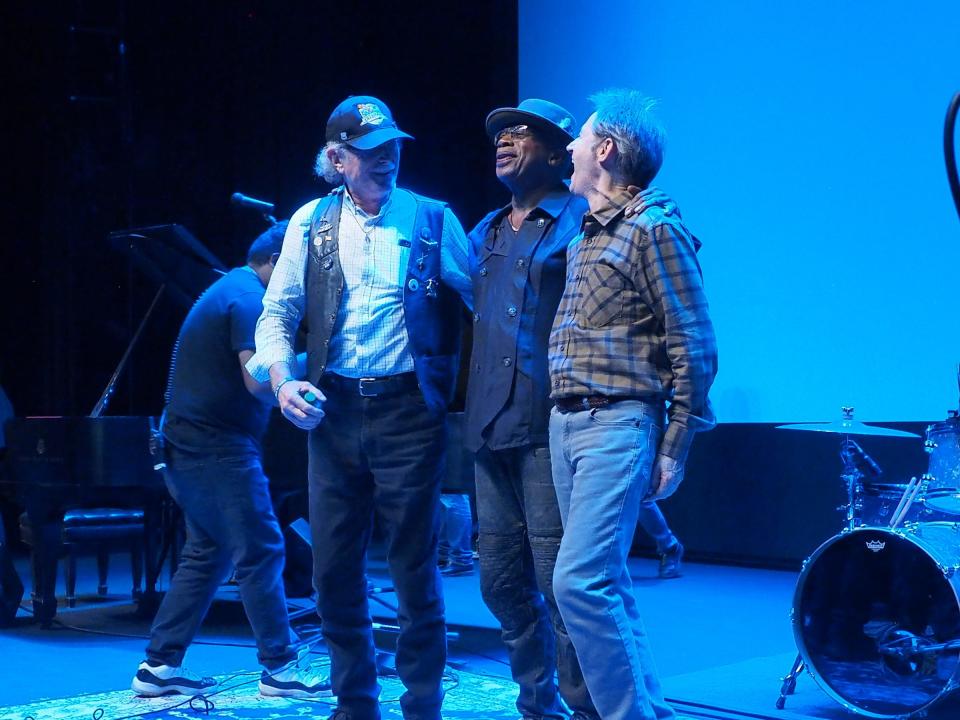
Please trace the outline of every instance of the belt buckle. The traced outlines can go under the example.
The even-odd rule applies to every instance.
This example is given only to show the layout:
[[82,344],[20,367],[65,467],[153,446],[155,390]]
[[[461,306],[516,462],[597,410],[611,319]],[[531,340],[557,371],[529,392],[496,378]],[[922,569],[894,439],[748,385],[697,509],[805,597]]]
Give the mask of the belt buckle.
[[365,377],[359,379],[358,386],[359,393],[361,397],[375,397],[380,394],[376,392],[369,393],[365,391],[365,383],[373,383],[377,381],[377,378],[371,377]]

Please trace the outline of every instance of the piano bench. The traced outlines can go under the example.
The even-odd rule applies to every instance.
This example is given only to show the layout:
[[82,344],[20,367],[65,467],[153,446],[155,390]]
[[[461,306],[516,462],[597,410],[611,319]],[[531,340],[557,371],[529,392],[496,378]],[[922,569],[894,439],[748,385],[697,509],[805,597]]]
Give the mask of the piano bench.
[[[144,555],[144,514],[142,509],[98,508],[78,508],[66,512],[63,519],[62,540],[67,554],[66,573],[66,596],[68,607],[74,607],[76,603],[76,557],[84,551],[91,549],[96,553],[98,573],[98,595],[106,595],[110,551],[120,545],[128,546],[130,552],[133,584],[133,597],[137,599],[141,595]],[[20,517],[21,540],[28,545],[33,546],[32,530],[25,514]]]

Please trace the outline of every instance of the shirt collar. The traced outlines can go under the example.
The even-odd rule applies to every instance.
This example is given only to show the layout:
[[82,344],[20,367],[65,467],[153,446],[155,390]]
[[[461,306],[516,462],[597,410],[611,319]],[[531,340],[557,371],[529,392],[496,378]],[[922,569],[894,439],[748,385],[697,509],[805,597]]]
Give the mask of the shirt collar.
[[380,212],[375,215],[371,215],[358,206],[353,200],[351,194],[347,191],[345,185],[343,188],[344,206],[354,215],[362,218],[371,219],[377,218],[386,214],[389,210],[393,202],[394,196],[396,192],[396,188],[391,192],[387,199],[381,207]]
[[541,200],[538,207],[555,219],[562,213],[572,197],[571,193],[565,189],[553,191]]
[[625,189],[621,189],[605,199],[604,204],[595,211],[588,212],[585,218],[591,218],[597,222],[604,228],[620,215],[634,197]]
[[[543,198],[537,206],[531,212],[531,214],[541,211],[554,219],[561,214],[572,197],[572,195],[567,189],[559,189],[551,192]],[[511,209],[512,205],[508,204],[498,210],[492,219],[492,224],[498,224]]]

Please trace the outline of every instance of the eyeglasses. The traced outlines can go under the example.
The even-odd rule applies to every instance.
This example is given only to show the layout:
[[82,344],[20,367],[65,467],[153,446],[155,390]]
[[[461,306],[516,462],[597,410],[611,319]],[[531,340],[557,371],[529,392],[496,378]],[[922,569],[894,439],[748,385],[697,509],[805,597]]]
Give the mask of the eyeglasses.
[[495,135],[494,144],[498,144],[503,137],[508,136],[514,139],[524,139],[532,136],[533,134],[528,125],[517,125],[504,128]]

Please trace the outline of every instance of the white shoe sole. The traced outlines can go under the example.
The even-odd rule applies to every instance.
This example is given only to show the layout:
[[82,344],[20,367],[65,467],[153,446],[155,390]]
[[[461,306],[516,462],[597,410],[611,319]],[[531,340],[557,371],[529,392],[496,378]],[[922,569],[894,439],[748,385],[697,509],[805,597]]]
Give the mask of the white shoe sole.
[[145,697],[160,697],[166,695],[176,694],[189,695],[197,695],[209,691],[216,686],[211,686],[200,688],[182,685],[169,685],[159,686],[152,683],[146,683],[135,677],[131,684],[131,688],[137,695]]
[[270,685],[266,685],[262,681],[258,683],[261,696],[272,697],[303,698],[332,697],[332,690],[328,688],[311,692],[311,691],[292,688],[280,688]]

